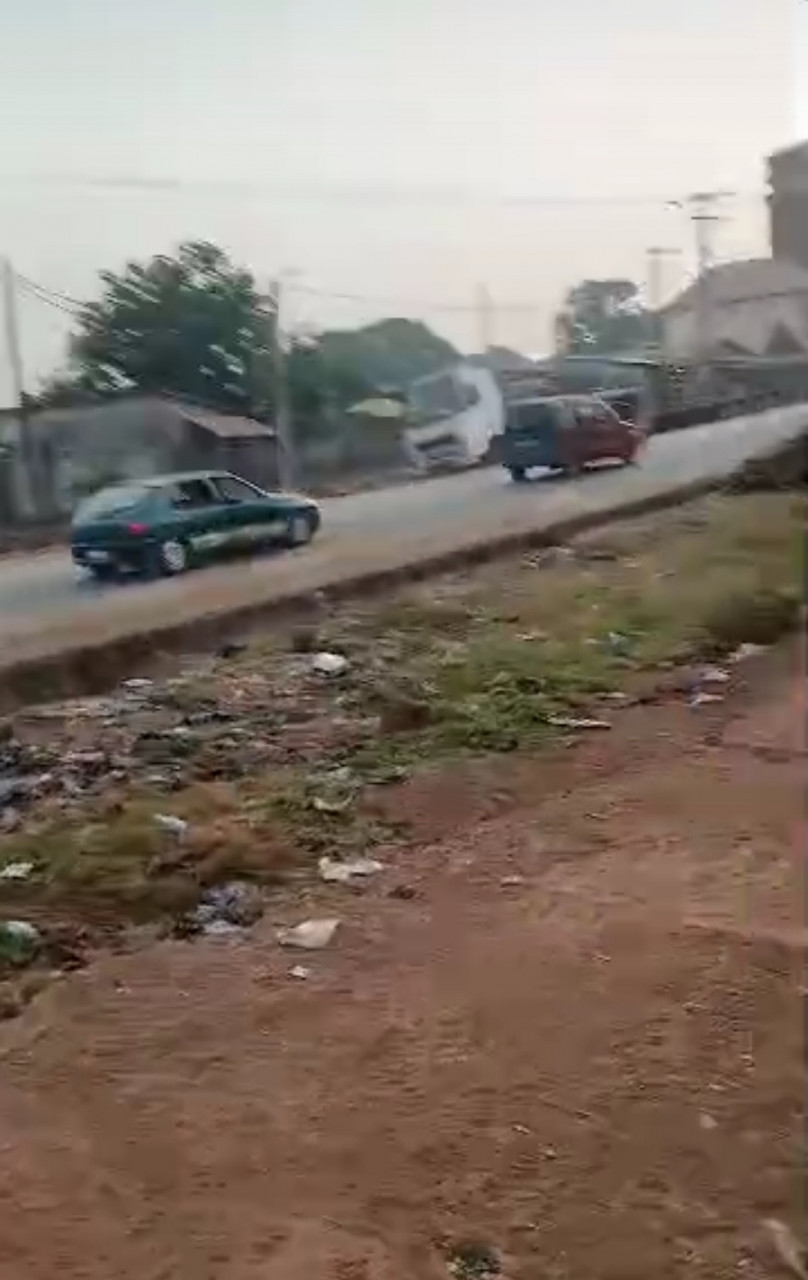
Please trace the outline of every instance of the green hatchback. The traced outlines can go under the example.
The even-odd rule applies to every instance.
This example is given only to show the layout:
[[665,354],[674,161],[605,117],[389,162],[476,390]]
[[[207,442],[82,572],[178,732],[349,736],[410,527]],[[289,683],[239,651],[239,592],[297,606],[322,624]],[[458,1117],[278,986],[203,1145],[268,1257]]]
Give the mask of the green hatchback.
[[163,476],[105,487],[78,506],[72,524],[72,554],[75,564],[100,579],[113,579],[129,572],[149,577],[173,576],[214,557],[230,553],[247,552],[271,545],[301,546],[309,542],[320,527],[321,517],[317,504],[304,496],[282,492],[269,493],[228,472],[206,471]]

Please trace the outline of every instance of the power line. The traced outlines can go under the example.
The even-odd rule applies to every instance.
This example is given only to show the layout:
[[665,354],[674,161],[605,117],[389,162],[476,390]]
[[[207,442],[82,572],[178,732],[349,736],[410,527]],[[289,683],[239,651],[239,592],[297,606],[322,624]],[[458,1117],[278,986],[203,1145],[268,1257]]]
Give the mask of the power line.
[[35,296],[39,301],[76,316],[84,308],[85,304],[74,298],[41,285],[20,273],[16,273],[16,280],[26,293]]
[[[658,192],[573,194],[569,192],[492,196],[478,190],[458,188],[403,188],[376,186],[332,186],[248,180],[220,180],[124,175],[112,176],[88,175],[30,174],[4,178],[4,187],[15,185],[40,185],[81,188],[88,190],[138,192],[151,196],[168,196],[190,192],[239,197],[246,195],[271,195],[283,198],[341,202],[384,202],[431,205],[475,204],[516,208],[670,206],[671,196]],[[738,199],[759,201],[767,199],[764,191],[738,193]]]

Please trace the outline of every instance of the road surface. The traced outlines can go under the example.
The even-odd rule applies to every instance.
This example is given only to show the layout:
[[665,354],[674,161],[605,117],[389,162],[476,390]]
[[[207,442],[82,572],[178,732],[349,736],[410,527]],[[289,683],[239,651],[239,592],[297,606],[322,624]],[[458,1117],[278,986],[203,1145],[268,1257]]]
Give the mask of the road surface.
[[719,422],[652,439],[640,468],[605,468],[574,481],[557,481],[547,478],[516,486],[502,469],[493,468],[323,501],[323,533],[313,546],[290,557],[267,557],[207,569],[170,582],[102,586],[78,576],[66,551],[58,550],[0,558],[0,661],[11,658],[11,640],[17,650],[21,636],[54,629],[64,636],[73,626],[123,612],[134,627],[157,616],[179,596],[191,592],[202,608],[222,588],[230,598],[240,583],[258,596],[277,580],[306,579],[315,565],[331,564],[342,573],[379,554],[384,545],[400,550],[405,544],[428,554],[430,546],[481,530],[495,532],[532,522],[561,519],[591,508],[639,498],[651,493],[729,471],[752,454],[763,451],[808,425],[808,404]]

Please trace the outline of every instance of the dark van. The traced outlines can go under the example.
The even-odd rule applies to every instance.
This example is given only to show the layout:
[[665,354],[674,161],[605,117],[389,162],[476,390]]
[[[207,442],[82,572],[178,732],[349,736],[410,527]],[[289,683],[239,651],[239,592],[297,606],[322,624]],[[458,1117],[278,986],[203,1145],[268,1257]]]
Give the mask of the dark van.
[[[540,468],[575,474],[591,463],[609,459],[629,463],[635,460],[645,438],[641,423],[623,419],[616,409],[599,397],[570,395],[530,398],[509,404],[506,427],[502,438],[501,461],[516,482],[524,480],[529,470]],[[639,401],[635,409],[639,417]]]

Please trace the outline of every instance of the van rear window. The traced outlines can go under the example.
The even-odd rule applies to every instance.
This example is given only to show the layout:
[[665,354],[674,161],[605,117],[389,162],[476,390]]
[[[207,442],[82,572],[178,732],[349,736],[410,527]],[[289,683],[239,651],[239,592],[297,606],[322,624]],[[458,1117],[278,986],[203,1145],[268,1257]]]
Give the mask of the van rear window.
[[518,430],[541,431],[554,427],[557,422],[556,410],[553,406],[545,404],[528,404],[514,407],[511,417],[511,426]]

